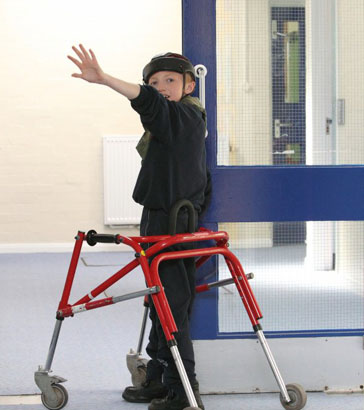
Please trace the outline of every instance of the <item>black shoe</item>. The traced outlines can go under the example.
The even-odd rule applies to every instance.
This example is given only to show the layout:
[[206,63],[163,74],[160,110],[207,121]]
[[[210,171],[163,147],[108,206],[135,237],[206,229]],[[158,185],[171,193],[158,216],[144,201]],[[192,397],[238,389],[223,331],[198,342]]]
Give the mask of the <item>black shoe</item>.
[[168,391],[167,387],[158,380],[151,380],[143,383],[141,387],[136,387],[132,386],[126,387],[122,395],[125,400],[129,402],[140,403],[148,403],[155,399],[163,398],[167,395]]
[[[176,394],[170,392],[165,398],[161,399],[156,399],[152,400],[150,405],[148,406],[148,410],[182,410],[190,406],[189,402],[186,396],[181,397]],[[194,392],[198,407],[202,410],[204,410],[204,406],[201,400],[201,398],[198,390]]]

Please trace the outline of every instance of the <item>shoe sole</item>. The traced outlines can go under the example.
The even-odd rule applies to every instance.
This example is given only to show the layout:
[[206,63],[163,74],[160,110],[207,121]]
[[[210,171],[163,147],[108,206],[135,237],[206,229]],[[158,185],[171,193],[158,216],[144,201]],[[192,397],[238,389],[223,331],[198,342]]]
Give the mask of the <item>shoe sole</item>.
[[122,395],[123,399],[129,402],[134,403],[150,403],[152,400],[157,399],[163,399],[167,393],[164,394],[160,396],[156,396],[149,398],[137,398],[131,397],[123,393]]
[[131,398],[123,394],[122,395],[123,399],[129,402],[134,403],[149,403],[155,398],[149,398],[151,399],[145,398]]

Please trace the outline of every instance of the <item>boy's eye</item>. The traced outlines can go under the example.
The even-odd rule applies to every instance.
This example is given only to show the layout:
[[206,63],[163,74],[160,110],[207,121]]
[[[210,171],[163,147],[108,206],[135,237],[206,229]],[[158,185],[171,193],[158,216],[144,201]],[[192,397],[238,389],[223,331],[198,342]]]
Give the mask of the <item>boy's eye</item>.
[[171,82],[170,83],[174,81],[174,79],[173,78],[169,78],[168,77],[167,82]]
[[149,85],[154,86],[158,85],[157,84],[157,81],[151,81],[149,84]]

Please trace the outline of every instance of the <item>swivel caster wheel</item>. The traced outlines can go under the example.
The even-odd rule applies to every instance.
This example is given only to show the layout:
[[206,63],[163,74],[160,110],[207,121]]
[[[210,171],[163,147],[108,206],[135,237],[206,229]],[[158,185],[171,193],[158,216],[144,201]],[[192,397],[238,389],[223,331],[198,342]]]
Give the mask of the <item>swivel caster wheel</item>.
[[280,396],[280,400],[283,407],[288,410],[300,410],[305,406],[307,399],[307,395],[303,387],[298,384],[290,384],[286,386],[286,388],[289,396],[291,400],[288,404],[283,397],[281,393]]
[[63,385],[59,384],[54,384],[51,386],[56,396],[56,399],[50,400],[52,399],[47,398],[45,394],[43,392],[41,395],[41,400],[44,406],[50,410],[59,410],[61,409],[67,404],[68,400],[68,395],[67,391]]

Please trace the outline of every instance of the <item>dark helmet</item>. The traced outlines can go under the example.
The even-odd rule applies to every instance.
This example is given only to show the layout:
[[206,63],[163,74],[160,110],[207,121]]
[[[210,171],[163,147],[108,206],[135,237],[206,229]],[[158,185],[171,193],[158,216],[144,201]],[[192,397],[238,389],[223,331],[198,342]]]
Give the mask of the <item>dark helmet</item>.
[[151,77],[154,73],[161,71],[170,71],[177,72],[182,74],[186,73],[190,73],[195,81],[195,71],[193,66],[189,59],[182,55],[174,53],[168,52],[167,53],[158,55],[152,58],[150,62],[144,67],[143,72],[143,80],[146,85]]

